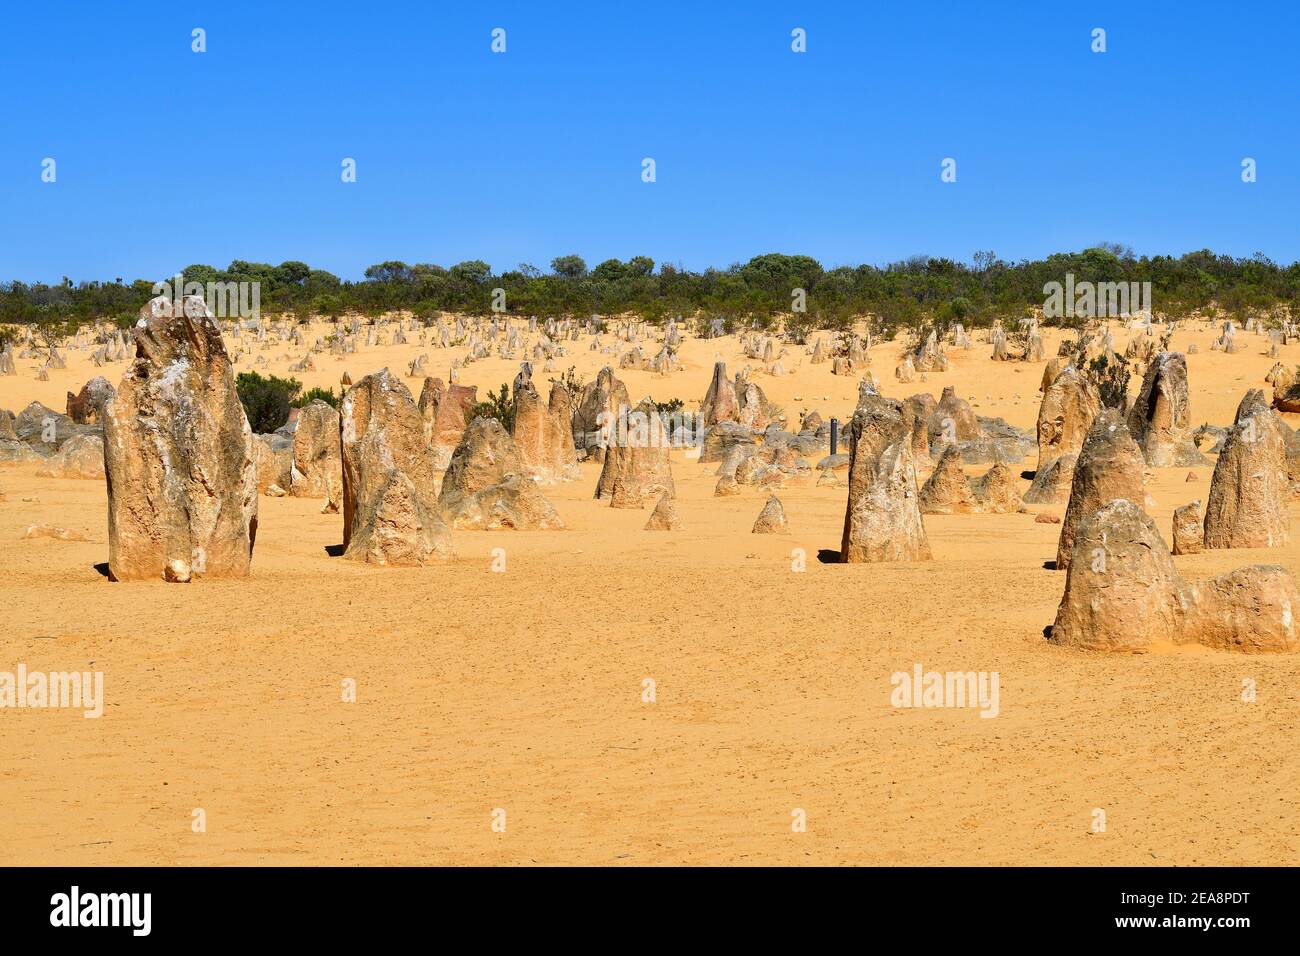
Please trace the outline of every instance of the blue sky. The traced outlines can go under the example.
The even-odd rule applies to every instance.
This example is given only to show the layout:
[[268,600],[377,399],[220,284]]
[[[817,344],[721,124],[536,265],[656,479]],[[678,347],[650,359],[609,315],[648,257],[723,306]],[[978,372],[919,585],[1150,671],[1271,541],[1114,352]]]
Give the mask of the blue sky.
[[[641,254],[699,269],[773,251],[813,255],[829,266],[928,254],[966,260],[983,248],[1013,260],[1114,240],[1155,255],[1204,248],[1246,257],[1259,250],[1282,263],[1300,259],[1300,9],[1287,3],[766,3],[249,3],[9,3],[0,20],[0,281],[161,277],[186,264],[298,259],[350,279],[385,258],[441,264],[479,257],[500,270],[576,251],[590,262]],[[1258,182],[1241,183],[1243,156],[1258,161]],[[357,160],[357,183],[340,182],[342,158]],[[789,49],[794,27],[807,30],[807,54]],[[207,53],[190,52],[194,27],[207,30]],[[1107,53],[1089,50],[1094,27],[1107,30]],[[944,157],[957,160],[957,182],[939,181]],[[491,30],[505,28],[507,53],[491,53]],[[41,183],[43,158],[57,161],[57,183]],[[656,160],[657,182],[641,182],[642,158]]]

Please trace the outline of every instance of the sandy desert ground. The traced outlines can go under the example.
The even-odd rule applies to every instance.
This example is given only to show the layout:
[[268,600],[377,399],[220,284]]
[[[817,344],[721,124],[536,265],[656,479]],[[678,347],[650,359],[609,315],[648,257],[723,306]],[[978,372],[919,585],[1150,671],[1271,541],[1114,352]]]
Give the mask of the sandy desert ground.
[[[1299,658],[1185,649],[1129,657],[1062,649],[1046,642],[1065,578],[1051,569],[1060,525],[1034,523],[1033,514],[926,516],[934,561],[914,564],[821,564],[818,550],[839,548],[847,490],[806,485],[780,491],[793,531],[782,537],[749,533],[766,493],[715,499],[713,469],[675,454],[681,533],[643,532],[648,511],[615,510],[591,498],[599,467],[547,492],[570,528],[561,532],[455,532],[452,564],[420,569],[375,568],[330,557],[343,523],[311,500],[262,497],[252,578],[194,584],[110,583],[96,567],[108,558],[103,482],[37,478],[35,464],[0,466],[0,669],[103,670],[107,705],[98,721],[66,709],[0,712],[0,864],[1294,864],[1300,860]],[[876,344],[871,367],[890,397],[953,386],[983,414],[1034,428],[1042,364],[994,363],[980,340],[971,351],[950,351],[951,369],[905,386],[893,380],[897,345]],[[1248,335],[1241,354],[1211,352],[1209,328],[1175,333],[1172,348],[1200,344],[1189,360],[1193,421],[1227,424],[1246,389],[1265,385],[1267,339]],[[898,709],[890,706],[892,672],[925,669],[999,672],[1000,716],[982,720],[974,709]],[[620,370],[632,396],[699,403],[717,356],[734,372],[745,364],[735,337],[684,343],[684,369],[667,377]],[[792,351],[787,378],[757,378],[775,403],[848,419],[857,384]],[[99,373],[117,383],[123,364],[95,371],[86,352],[68,353],[69,367],[38,383],[33,360],[0,381],[0,406],[16,411],[36,398],[61,412],[65,394]],[[432,374],[444,376],[455,350],[362,346],[355,356],[318,356],[304,383],[325,386],[430,352]],[[1261,561],[1300,571],[1300,542],[1280,549],[1209,552],[1175,558],[1179,572],[1192,581]],[[1155,470],[1152,515],[1168,539],[1172,508],[1207,494],[1212,467]],[[461,381],[485,389],[513,379],[518,363],[492,359],[468,366]],[[35,521],[85,530],[90,541],[21,540]],[[587,351],[585,340],[557,365],[591,376],[613,357]],[[343,679],[357,680],[358,702],[341,702]],[[507,549],[506,573],[489,570],[496,547]],[[807,812],[807,832],[791,832],[793,809]],[[1107,832],[1091,832],[1094,808],[1106,810]],[[642,679],[656,681],[656,702],[642,703]],[[490,828],[495,807],[507,810],[505,833]],[[206,811],[206,833],[191,831],[193,809]],[[795,548],[809,556],[805,573],[790,570]],[[1258,700],[1242,701],[1243,679],[1257,682]],[[1281,360],[1300,363],[1300,345],[1289,345]]]

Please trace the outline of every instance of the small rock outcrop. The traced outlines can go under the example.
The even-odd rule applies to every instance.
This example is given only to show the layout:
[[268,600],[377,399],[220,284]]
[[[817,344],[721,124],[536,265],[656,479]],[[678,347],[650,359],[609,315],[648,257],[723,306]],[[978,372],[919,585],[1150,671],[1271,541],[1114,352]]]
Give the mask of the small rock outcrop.
[[787,520],[782,504],[777,496],[771,495],[768,499],[753,526],[752,533],[759,534],[770,534],[785,533],[789,530]]
[[1203,523],[1200,500],[1196,500],[1188,504],[1176,508],[1172,516],[1172,553],[1176,555],[1200,553],[1202,549]]
[[1247,653],[1300,651],[1294,616],[1300,597],[1291,574],[1282,568],[1260,565],[1242,568],[1206,582],[1186,585],[1176,573],[1170,554],[1149,516],[1133,502],[1118,498],[1085,518],[1080,525],[1062,599],[1049,639],[1055,643],[1095,650],[1133,653],[1146,651],[1156,644],[1194,644]]
[[680,530],[681,524],[674,499],[668,494],[664,492],[643,529],[645,530],[670,531]]
[[733,473],[724,473],[719,478],[714,490],[714,497],[723,497],[740,495],[742,490]]
[[1021,496],[1016,484],[1016,473],[1003,462],[995,462],[986,473],[973,481],[971,486],[980,510],[986,513],[999,514],[1016,513],[1023,508]]
[[1180,638],[1183,618],[1179,581],[1168,550],[1149,516],[1135,502],[1119,499],[1082,518],[1078,525],[1064,593],[1050,637],[1054,643],[1110,651],[1142,651],[1159,642],[1175,642]]
[[54,455],[45,460],[37,472],[37,476],[75,479],[104,480],[105,474],[104,441],[99,435],[75,435],[67,440]]
[[484,530],[558,530],[566,527],[552,505],[526,473],[520,456],[511,436],[495,418],[478,417],[471,422],[455,451],[443,481],[439,504],[445,518],[453,529]]
[[77,424],[92,425],[100,422],[104,404],[115,395],[115,389],[104,377],[97,376],[86,383],[76,395],[70,392],[67,393],[66,404],[67,415]]
[[955,445],[947,445],[937,465],[919,492],[919,506],[922,514],[966,514],[976,510],[978,506],[974,492],[962,468],[962,461],[960,453]]
[[1290,572],[1280,567],[1267,565],[1254,565],[1237,569],[1208,581],[1184,587],[1184,603],[1188,609],[1182,640],[1224,650],[1251,653],[1296,652],[1300,647],[1293,618],[1295,610],[1300,604],[1300,595]]

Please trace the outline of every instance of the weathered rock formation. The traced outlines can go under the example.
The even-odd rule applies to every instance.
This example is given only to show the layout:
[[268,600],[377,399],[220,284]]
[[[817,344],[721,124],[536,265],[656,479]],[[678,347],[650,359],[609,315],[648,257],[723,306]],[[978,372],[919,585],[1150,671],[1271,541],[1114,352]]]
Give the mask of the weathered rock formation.
[[1198,451],[1191,438],[1187,368],[1185,355],[1175,352],[1161,352],[1155,356],[1146,370],[1140,392],[1129,413],[1128,422],[1129,431],[1142,450],[1147,463],[1154,467],[1186,467],[1207,464],[1208,460]]
[[75,435],[67,440],[54,455],[47,459],[37,471],[37,476],[77,479],[104,480],[105,474],[104,441],[99,435]]
[[1040,407],[1037,427],[1039,456],[1035,477],[1024,497],[1026,503],[1056,503],[1066,500],[1074,461],[1093,420],[1102,407],[1095,387],[1073,367],[1066,367],[1045,391]]
[[185,582],[197,577],[238,577],[248,575],[257,527],[257,482],[252,433],[234,386],[234,372],[216,321],[199,297],[186,297],[179,307],[159,296],[145,305],[132,334],[137,352],[114,397],[102,407],[108,499],[109,571],[112,580],[157,579]]
[[1027,338],[1025,352],[1023,357],[1026,362],[1040,362],[1045,360],[1045,347],[1041,334],[1035,325],[1028,333]]
[[742,490],[736,479],[734,472],[721,474],[713,492],[715,497],[735,496],[740,495]]
[[1280,411],[1290,413],[1300,412],[1300,383],[1293,383],[1283,388],[1274,385],[1272,406]]
[[932,449],[937,453],[947,444],[977,439],[983,436],[980,424],[969,402],[957,396],[954,386],[944,386],[941,398],[928,418],[927,427]]
[[446,519],[453,529],[486,530],[510,529],[519,530],[555,530],[564,528],[564,523],[537,485],[525,472],[521,458],[512,438],[495,418],[478,417],[471,422],[455,451],[443,481],[439,505]]
[[1240,568],[1206,582],[1184,586],[1183,599],[1188,609],[1182,639],[1218,649],[1251,653],[1294,652],[1300,649],[1293,618],[1295,610],[1300,604],[1300,595],[1290,572],[1278,566],[1255,565]]
[[345,393],[340,407],[344,558],[379,565],[423,565],[451,558],[450,535],[437,510],[436,477],[420,411],[406,386],[386,368],[361,379]]
[[[447,387],[441,379],[436,377],[425,377],[416,406],[420,410],[426,433],[426,440],[432,445],[434,422],[436,418],[438,406]],[[350,379],[344,386],[351,385]]]
[[254,458],[257,474],[258,493],[263,495],[282,496],[288,487],[291,479],[292,467],[292,439],[280,434],[254,434],[253,439]]
[[1205,549],[1228,548],[1279,547],[1289,542],[1289,515],[1286,507],[1289,494],[1286,448],[1281,424],[1259,390],[1253,390],[1242,400],[1215,466],[1206,506],[1203,541]]
[[1143,460],[1141,452],[1116,410],[1104,409],[1094,420],[1075,462],[1068,504],[1063,521],[1056,560],[1056,570],[1068,570],[1078,526],[1083,519],[1111,501],[1121,498],[1143,505],[1146,496],[1143,485]]
[[920,511],[910,430],[904,420],[900,403],[872,393],[863,392],[849,429],[850,445],[849,489],[841,548],[841,561],[845,563],[926,560],[932,557]]
[[85,425],[98,423],[101,419],[103,406],[116,393],[113,387],[103,376],[97,376],[87,382],[77,394],[67,393],[66,406],[67,414],[75,423]]
[[738,447],[752,450],[756,443],[754,430],[737,422],[719,422],[708,427],[704,434],[700,458],[701,463],[723,462]]
[[1177,508],[1172,514],[1172,553],[1176,555],[1200,553],[1202,550],[1203,520],[1201,512],[1201,502],[1197,500]]
[[517,381],[514,393],[514,416],[512,435],[525,475],[547,484],[573,480],[580,476],[572,428],[572,402],[570,392],[562,383],[556,382],[552,386],[548,403],[544,405],[531,380]]
[[100,433],[99,427],[78,425],[68,416],[48,408],[41,403],[34,400],[13,418],[13,432],[17,440],[26,444],[39,456],[47,457],[55,453],[64,443],[75,435]]
[[941,371],[946,371],[948,367],[948,360],[936,330],[932,330],[919,345],[911,357],[915,370],[920,372]]
[[670,462],[670,439],[663,421],[652,400],[647,397],[627,416],[625,429],[621,424],[613,432],[595,494],[596,499],[608,498],[614,508],[643,508],[646,502],[666,493],[676,497]]
[[1065,362],[1061,357],[1057,356],[1052,358],[1046,363],[1043,374],[1040,381],[1039,391],[1045,392],[1055,380],[1060,373],[1066,366]]
[[737,403],[737,420],[742,424],[755,429],[763,429],[771,422],[773,413],[765,394],[759,385],[749,379],[749,371],[747,367],[735,376],[734,387]]
[[444,385],[439,378],[425,378],[418,407],[422,418],[426,440],[430,448],[435,470],[445,470],[449,465],[452,453],[460,442],[477,401],[477,387],[456,384]]
[[753,526],[752,533],[759,534],[771,534],[784,533],[788,531],[788,524],[782,504],[777,496],[771,495],[768,499]]
[[1119,498],[1083,518],[1078,524],[1064,593],[1050,637],[1055,643],[1109,651],[1143,651],[1156,642],[1175,642],[1180,638],[1183,618],[1179,581],[1168,550],[1149,516],[1134,502]]
[[1016,483],[1016,474],[1003,462],[995,462],[986,473],[972,482],[971,486],[980,510],[986,513],[1002,514],[1019,512],[1023,508],[1021,496]]
[[728,377],[725,363],[720,361],[715,363],[712,378],[700,407],[701,422],[705,428],[720,422],[732,422],[739,421],[739,403],[734,385]]
[[922,514],[965,514],[978,510],[975,494],[962,468],[962,461],[960,453],[955,445],[947,445],[937,465],[919,492],[919,506]]
[[643,529],[647,530],[670,531],[680,530],[681,524],[674,499],[666,492],[662,496]]
[[1266,376],[1264,381],[1272,385],[1273,407],[1281,411],[1292,412],[1300,411],[1300,391],[1294,390],[1296,383],[1296,374],[1292,367],[1286,366],[1279,362],[1274,365]]
[[993,346],[993,351],[991,357],[993,361],[1010,361],[1011,357],[1008,350],[1007,333],[1000,327],[994,327],[991,331],[990,336],[990,340]]
[[599,463],[604,461],[609,438],[623,409],[630,409],[630,399],[625,385],[615,377],[612,368],[605,366],[600,370],[595,379],[584,387],[573,416],[573,435],[575,447],[578,453],[586,453],[588,459]]
[[1187,585],[1177,575],[1169,552],[1148,515],[1133,502],[1118,498],[1084,519],[1080,525],[1062,599],[1050,637],[1054,643],[1104,651],[1142,652],[1159,643],[1195,643],[1221,649],[1248,652],[1294,652],[1300,649],[1293,616],[1300,597],[1290,573],[1280,568],[1260,565],[1242,568],[1207,582]]
[[294,497],[324,499],[322,513],[339,513],[343,496],[342,490],[341,421],[339,412],[323,400],[315,400],[301,409],[292,443],[290,485],[286,490]]

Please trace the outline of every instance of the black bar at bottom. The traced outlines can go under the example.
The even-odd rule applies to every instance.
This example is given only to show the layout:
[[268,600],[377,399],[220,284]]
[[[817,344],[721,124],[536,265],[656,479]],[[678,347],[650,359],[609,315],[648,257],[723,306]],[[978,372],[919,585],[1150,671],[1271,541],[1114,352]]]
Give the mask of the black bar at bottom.
[[81,869],[43,868],[0,870],[0,918],[6,946],[28,938],[57,939],[185,942],[268,941],[341,943],[422,937],[413,934],[459,927],[495,940],[512,930],[545,939],[558,934],[570,939],[606,939],[611,920],[624,923],[632,938],[699,926],[731,939],[766,939],[770,931],[821,936],[833,930],[870,940],[901,926],[919,943],[1096,938],[1183,939],[1195,936],[1228,945],[1259,929],[1270,935],[1289,929],[1294,871],[1275,869],[735,869],[729,870],[589,869],[381,869],[377,868]]

